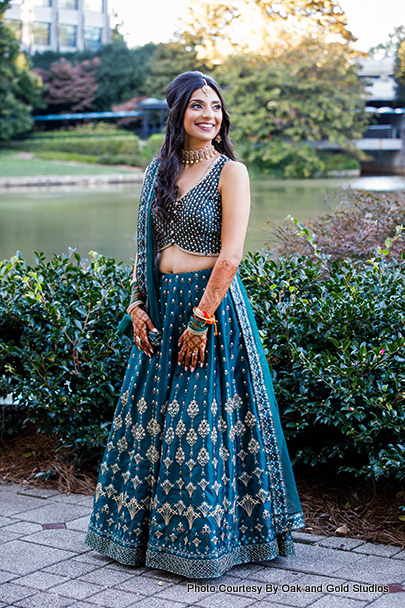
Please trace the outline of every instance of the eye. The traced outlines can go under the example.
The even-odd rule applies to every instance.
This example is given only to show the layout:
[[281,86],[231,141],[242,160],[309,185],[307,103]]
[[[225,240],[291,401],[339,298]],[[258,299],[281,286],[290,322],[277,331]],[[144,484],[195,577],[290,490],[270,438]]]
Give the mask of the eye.
[[193,103],[190,107],[193,109],[200,109],[202,107],[200,103]]
[[221,104],[216,104],[212,107],[216,110],[221,110]]

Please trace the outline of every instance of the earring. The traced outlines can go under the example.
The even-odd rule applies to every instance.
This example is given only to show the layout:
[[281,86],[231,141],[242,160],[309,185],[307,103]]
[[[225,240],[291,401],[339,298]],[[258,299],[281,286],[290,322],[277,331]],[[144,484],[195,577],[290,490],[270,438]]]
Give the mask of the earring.
[[215,142],[220,143],[222,140],[222,138],[219,133],[218,133],[216,137],[215,136],[214,141],[217,141]]

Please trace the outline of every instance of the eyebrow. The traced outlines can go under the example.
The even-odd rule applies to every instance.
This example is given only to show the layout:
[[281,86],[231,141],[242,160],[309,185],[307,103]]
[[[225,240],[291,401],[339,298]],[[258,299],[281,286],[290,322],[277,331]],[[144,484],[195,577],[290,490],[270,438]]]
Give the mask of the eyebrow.
[[[200,99],[191,99],[189,103],[196,102],[204,103],[204,100]],[[212,103],[218,103],[222,105],[220,100],[219,99],[217,100],[210,102]]]

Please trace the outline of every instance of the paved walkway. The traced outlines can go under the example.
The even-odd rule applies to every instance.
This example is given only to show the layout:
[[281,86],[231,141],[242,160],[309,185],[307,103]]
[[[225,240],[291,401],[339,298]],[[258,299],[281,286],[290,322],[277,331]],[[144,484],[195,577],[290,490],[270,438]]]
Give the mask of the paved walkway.
[[152,569],[126,567],[91,551],[83,542],[92,503],[90,496],[61,494],[55,491],[24,489],[16,484],[0,487],[0,608],[133,608],[246,608],[294,607],[329,608],[396,608],[405,608],[405,548],[370,544],[356,539],[316,536],[300,532],[295,534],[297,557],[288,559],[278,558],[269,562],[238,566],[219,579],[190,581],[179,576]]

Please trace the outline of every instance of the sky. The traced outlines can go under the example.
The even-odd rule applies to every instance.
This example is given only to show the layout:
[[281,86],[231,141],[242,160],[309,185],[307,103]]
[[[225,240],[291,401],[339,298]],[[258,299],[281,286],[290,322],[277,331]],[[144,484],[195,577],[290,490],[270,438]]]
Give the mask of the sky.
[[[110,7],[117,13],[118,22],[124,22],[120,29],[130,47],[143,45],[149,42],[168,42],[176,28],[176,22],[188,0],[109,0]],[[359,39],[354,48],[367,52],[371,47],[388,40],[388,35],[393,32],[396,26],[405,25],[405,0],[340,0],[340,6],[346,13],[348,20],[348,29]]]

